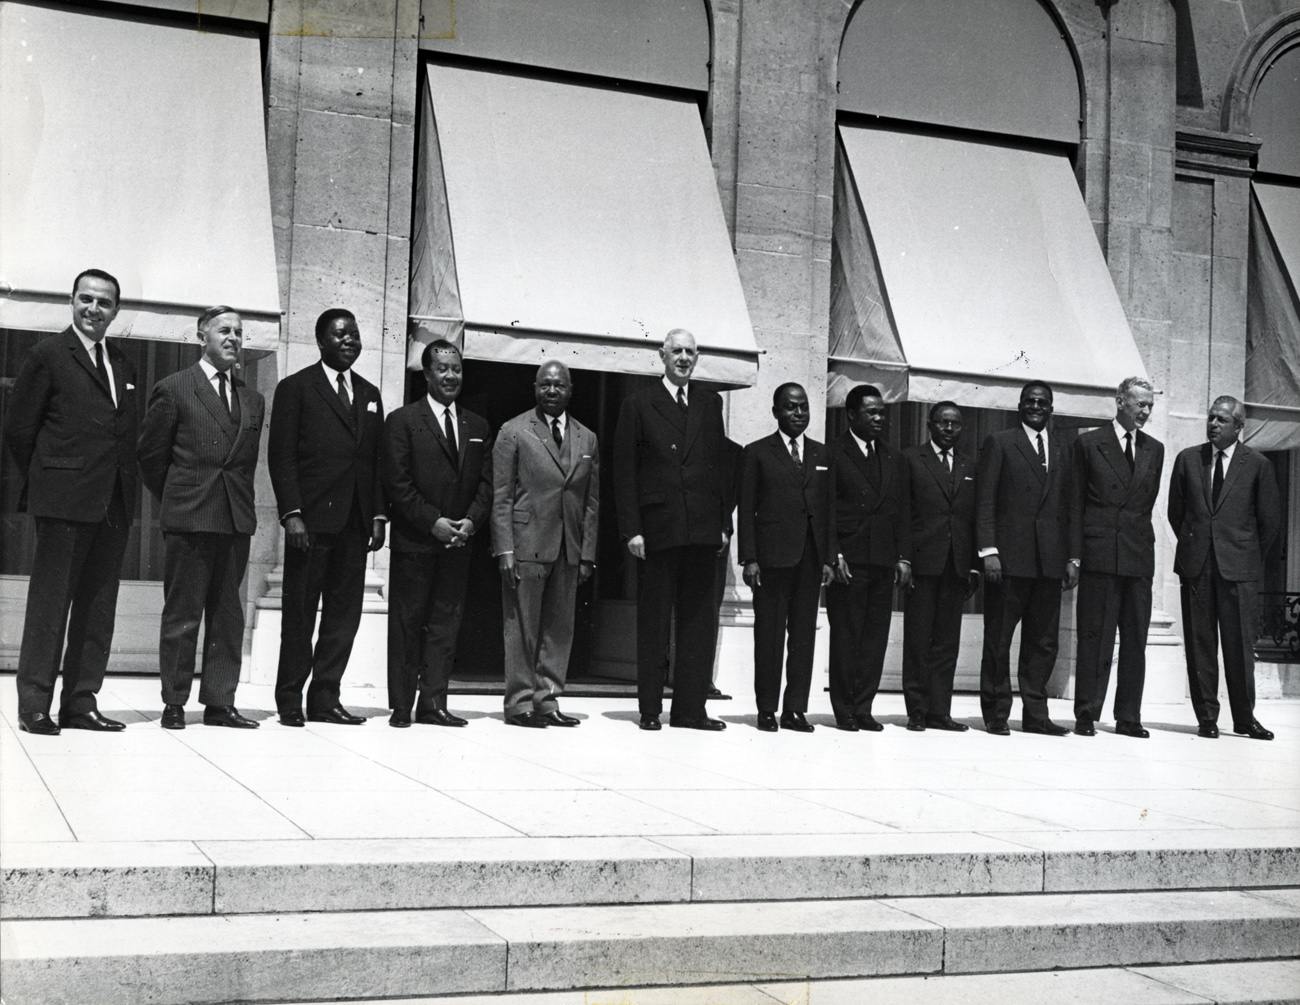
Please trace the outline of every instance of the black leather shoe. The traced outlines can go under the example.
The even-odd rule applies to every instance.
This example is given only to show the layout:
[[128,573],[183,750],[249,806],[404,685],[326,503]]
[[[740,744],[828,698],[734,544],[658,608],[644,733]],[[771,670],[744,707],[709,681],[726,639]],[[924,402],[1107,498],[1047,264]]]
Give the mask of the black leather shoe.
[[444,709],[435,709],[417,713],[415,721],[420,724],[427,724],[451,727],[462,727],[468,725],[468,720],[457,716]]
[[61,731],[59,726],[47,713],[39,712],[19,713],[19,730],[38,735],[58,735]]
[[1005,736],[1009,736],[1011,731],[1006,720],[999,719],[987,723],[985,728],[987,733],[994,735]]
[[539,714],[548,726],[569,727],[575,727],[581,724],[580,719],[566,715],[557,708],[550,712]]
[[186,728],[185,712],[182,704],[165,704],[161,719],[161,727],[170,730],[178,730]]
[[758,730],[766,732],[777,732],[779,728],[775,713],[771,712],[759,712],[757,718],[757,726]]
[[924,715],[917,714],[909,716],[906,725],[906,729],[910,731],[925,731],[927,727],[926,719]]
[[240,714],[234,706],[206,706],[203,718],[204,725],[221,726],[243,729],[254,729],[259,727],[259,723]]
[[1235,724],[1233,730],[1235,734],[1247,736],[1252,739],[1270,741],[1274,739],[1274,733],[1264,727],[1256,720],[1252,720],[1249,726],[1242,728],[1238,728]]
[[515,726],[531,728],[546,728],[547,724],[544,718],[534,712],[531,711],[505,716],[504,720],[505,724]]
[[406,728],[410,727],[412,723],[411,714],[409,710],[394,709],[390,716],[389,725],[396,728]]
[[940,730],[958,732],[968,731],[969,727],[965,724],[957,721],[949,715],[945,716],[927,716],[926,721],[927,727]]
[[704,716],[697,719],[680,719],[674,720],[670,717],[669,726],[676,728],[685,728],[708,731],[721,731],[727,729],[724,721]]
[[1049,718],[1037,722],[1033,721],[1026,722],[1022,720],[1022,732],[1050,736],[1064,736],[1069,734],[1070,730],[1053,722]]
[[639,728],[643,730],[652,731],[657,731],[662,729],[659,714],[642,714],[639,723]]
[[62,729],[80,729],[94,731],[108,731],[113,732],[120,731],[126,728],[124,723],[104,717],[96,709],[83,713],[59,714],[58,723]]
[[783,713],[780,722],[780,728],[790,730],[806,733],[810,733],[814,732],[815,728],[812,724],[808,723],[803,712],[795,711]]
[[323,722],[344,725],[362,725],[367,721],[364,717],[353,715],[340,705],[323,711],[308,713],[307,720],[311,722]]
[[877,732],[883,731],[883,725],[876,720],[869,714],[865,715],[856,716],[856,723],[861,730]]
[[836,720],[836,728],[843,731],[854,732],[859,731],[859,727],[856,721],[851,718],[841,718]]
[[1086,718],[1078,718],[1073,731],[1078,735],[1091,737],[1096,735],[1095,726],[1093,720]]
[[289,727],[303,727],[306,721],[302,712],[298,711],[279,712],[278,717],[280,724]]
[[1219,738],[1220,734],[1216,724],[1212,722],[1203,722],[1198,725],[1197,733],[1199,737],[1212,739]]
[[1137,738],[1149,738],[1150,734],[1148,730],[1143,727],[1140,722],[1126,721],[1116,721],[1115,731],[1117,734]]

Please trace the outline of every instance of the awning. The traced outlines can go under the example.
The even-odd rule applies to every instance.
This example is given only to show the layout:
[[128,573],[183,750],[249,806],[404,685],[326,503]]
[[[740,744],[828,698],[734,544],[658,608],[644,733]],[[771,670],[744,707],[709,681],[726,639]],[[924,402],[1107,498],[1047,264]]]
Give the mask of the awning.
[[1300,188],[1256,182],[1251,206],[1245,392],[1249,418],[1243,439],[1260,450],[1300,449],[1300,296],[1296,295],[1300,278]]
[[226,303],[243,313],[247,349],[274,349],[278,342],[280,311],[267,170],[260,44],[255,36],[203,31],[12,2],[0,4],[0,229],[0,327],[56,331],[69,326],[71,283],[87,266],[108,270],[122,283],[122,308],[109,333],[114,336],[191,341],[197,315],[208,306]]
[[[591,86],[434,65],[427,69],[437,147],[422,148],[422,183],[436,189],[422,193],[410,295],[413,338],[420,342],[455,332],[461,319],[466,357],[531,364],[556,356],[578,368],[638,374],[662,373],[657,351],[669,329],[688,328],[701,348],[697,377],[731,386],[752,385],[756,380],[758,356],[696,103]],[[426,161],[440,155],[441,173]]]
[[[952,400],[978,407],[1015,409],[1023,382],[1039,378],[1053,384],[1059,414],[1112,418],[1116,385],[1126,376],[1146,374],[1067,158],[975,142],[843,125],[840,134],[850,173],[841,184],[857,193],[866,220],[860,237],[872,251],[852,250],[860,269],[875,255],[887,329],[832,330],[830,371],[854,382],[900,383],[891,341],[906,363],[906,389],[897,396],[922,401]],[[837,219],[836,244],[855,240]],[[859,276],[854,282],[867,289],[871,280]],[[847,201],[837,215],[855,210]]]

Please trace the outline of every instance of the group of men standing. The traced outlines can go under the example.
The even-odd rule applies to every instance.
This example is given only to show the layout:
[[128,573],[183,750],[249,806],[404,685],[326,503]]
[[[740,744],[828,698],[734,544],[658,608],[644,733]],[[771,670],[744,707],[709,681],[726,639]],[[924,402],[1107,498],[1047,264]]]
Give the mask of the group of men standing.
[[[1018,426],[987,437],[977,465],[960,447],[963,414],[953,401],[930,408],[928,441],[899,453],[884,440],[885,404],[878,388],[858,384],[846,398],[848,430],[829,445],[808,438],[809,400],[800,384],[781,384],[772,398],[777,431],[738,450],[726,437],[720,395],[692,381],[699,351],[692,333],[677,328],[662,343],[663,378],[623,401],[615,432],[613,477],[619,532],[638,568],[637,657],[640,728],[660,730],[668,651],[673,650],[671,726],[717,731],[726,724],[707,715],[722,562],[738,524],[738,557],[754,597],[754,683],[759,730],[813,732],[807,716],[819,595],[826,587],[832,709],[839,729],[880,731],[871,709],[881,680],[895,589],[905,590],[903,682],[910,731],[968,729],[950,715],[963,607],[982,579],[986,588],[980,706],[988,733],[1009,734],[1011,637],[1021,629],[1018,675],[1026,733],[1067,734],[1047,713],[1047,683],[1056,662],[1062,590],[1079,589],[1074,733],[1095,735],[1119,633],[1116,732],[1145,738],[1140,712],[1154,565],[1153,511],[1163,467],[1163,445],[1143,432],[1155,395],[1145,378],[1129,378],[1118,387],[1115,421],[1080,436],[1070,451],[1050,428],[1053,390],[1038,380],[1021,389]],[[271,406],[268,463],[285,543],[282,632],[275,698],[281,724],[365,722],[341,706],[340,686],[361,617],[367,555],[389,543],[388,691],[391,726],[467,724],[447,709],[448,685],[464,610],[471,537],[488,526],[501,579],[505,651],[505,723],[520,727],[575,726],[581,721],[559,711],[573,638],[576,590],[596,569],[600,452],[595,434],[571,415],[572,377],[561,361],[544,362],[534,380],[536,407],[506,422],[494,438],[486,421],[458,404],[464,371],[456,345],[434,340],[421,356],[427,394],[385,417],[378,389],[353,371],[363,340],[351,311],[329,309],[315,323],[320,360],[280,381]],[[240,314],[219,305],[198,318],[199,362],[156,383],[141,417],[134,364],[104,337],[119,308],[120,287],[112,275],[92,268],[74,280],[71,327],[37,345],[23,361],[6,418],[5,440],[26,476],[21,500],[38,528],[18,672],[19,728],[32,733],[125,728],[96,709],[111,642],[119,577],[139,478],[157,499],[165,546],[160,658],[164,729],[184,729],[203,625],[201,701],[205,725],[256,728],[235,706],[245,620],[239,593],[256,524],[253,484],[265,414],[263,396],[234,375],[243,337]],[[1245,409],[1227,396],[1211,405],[1206,443],[1178,455],[1170,490],[1193,704],[1203,736],[1217,736],[1217,648],[1221,636],[1235,732],[1271,740],[1254,716],[1252,628],[1263,558],[1280,528],[1279,494],[1269,460],[1239,441]],[[62,656],[63,685],[57,721],[49,715]]]

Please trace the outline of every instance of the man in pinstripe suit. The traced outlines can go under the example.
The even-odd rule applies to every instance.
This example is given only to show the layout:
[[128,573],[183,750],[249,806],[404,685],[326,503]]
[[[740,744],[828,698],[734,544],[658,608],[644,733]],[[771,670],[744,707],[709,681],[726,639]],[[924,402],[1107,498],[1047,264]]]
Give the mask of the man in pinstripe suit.
[[197,336],[203,351],[198,364],[163,379],[154,387],[141,428],[138,455],[144,483],[161,502],[160,521],[165,540],[164,595],[160,648],[164,729],[185,728],[184,708],[193,681],[199,620],[206,624],[200,700],[205,706],[203,724],[253,729],[259,724],[239,714],[233,705],[241,664],[244,617],[239,591],[247,564],[251,536],[255,529],[254,478],[264,414],[264,398],[232,374],[242,343],[242,320],[235,310],[222,306],[207,309],[198,319]]

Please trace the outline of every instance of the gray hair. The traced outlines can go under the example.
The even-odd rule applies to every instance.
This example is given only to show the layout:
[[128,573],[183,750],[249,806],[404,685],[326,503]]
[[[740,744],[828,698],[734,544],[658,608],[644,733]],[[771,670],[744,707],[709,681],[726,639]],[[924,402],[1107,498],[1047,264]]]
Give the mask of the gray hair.
[[538,369],[535,378],[535,382],[540,381],[544,372],[550,368],[558,368],[563,374],[566,380],[571,384],[572,380],[569,369],[566,364],[557,359],[549,359],[542,363]]
[[1243,426],[1246,420],[1246,412],[1244,404],[1239,400],[1232,396],[1228,395],[1220,395],[1211,403],[1211,410],[1222,403],[1228,406],[1235,423],[1239,428]]
[[666,351],[671,340],[676,336],[683,335],[689,337],[692,343],[696,345],[698,353],[698,344],[693,333],[684,328],[674,328],[667,333],[662,344],[661,348]]
[[1152,382],[1146,378],[1138,376],[1130,376],[1122,380],[1118,386],[1117,391],[1117,395],[1121,397],[1126,396],[1133,388],[1142,388],[1152,392],[1154,394],[1155,388]]

